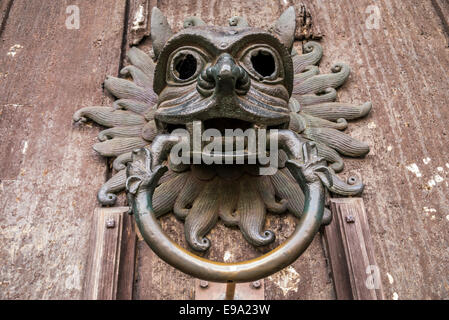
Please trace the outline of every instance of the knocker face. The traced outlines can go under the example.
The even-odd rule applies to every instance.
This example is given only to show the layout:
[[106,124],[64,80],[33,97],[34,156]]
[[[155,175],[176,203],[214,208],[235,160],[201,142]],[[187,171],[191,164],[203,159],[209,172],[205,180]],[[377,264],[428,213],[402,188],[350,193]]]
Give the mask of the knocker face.
[[[290,121],[289,104],[293,86],[293,64],[289,49],[276,35],[256,28],[244,27],[213,27],[201,25],[191,26],[169,38],[159,52],[154,78],[154,92],[159,95],[154,117],[159,133],[170,135],[185,130],[189,148],[197,132],[202,143],[198,150],[189,150],[181,162],[172,160],[178,155],[172,151],[168,159],[170,167],[174,172],[187,172],[185,187],[195,194],[192,204],[186,199],[181,201],[182,207],[174,206],[174,213],[185,222],[186,240],[192,248],[198,251],[206,251],[211,244],[205,236],[220,217],[229,226],[239,226],[249,242],[257,246],[270,244],[276,237],[270,230],[262,230],[265,220],[266,206],[278,212],[287,211],[287,200],[276,202],[274,191],[264,199],[257,190],[262,190],[265,184],[270,184],[268,177],[261,177],[257,170],[261,164],[257,157],[251,162],[248,158],[253,146],[255,156],[262,153],[256,147],[263,149],[264,155],[270,138],[260,141],[260,133],[269,134],[272,129],[287,129]],[[211,141],[223,145],[213,148],[212,162],[205,143]],[[239,151],[238,136],[244,140]],[[255,201],[256,206],[247,206],[250,201]],[[210,131],[217,133],[213,138],[208,135]],[[278,149],[272,151],[278,158]],[[204,135],[211,139],[203,142]],[[231,141],[226,146],[225,139]],[[204,206],[212,206],[207,211]],[[243,153],[243,159],[238,157]]]
[[[157,109],[154,116],[159,132],[170,134],[184,130],[190,143],[197,138],[202,142],[214,141],[213,157],[203,143],[198,149],[189,153],[199,157],[194,161],[184,154],[183,164],[209,165],[213,164],[243,164],[251,154],[257,159],[257,154],[266,156],[266,141],[257,140],[262,134],[266,135],[272,129],[287,128],[290,120],[288,104],[290,99],[293,83],[293,66],[290,53],[278,38],[267,32],[253,28],[217,27],[189,27],[171,38],[161,51],[155,73],[154,89],[158,96]],[[243,144],[239,150],[236,141],[239,136]],[[246,161],[246,163],[260,165],[260,161]],[[171,167],[175,168],[174,163],[180,165],[179,161],[171,161]],[[203,166],[200,170],[215,170]],[[278,150],[273,150],[276,159]],[[172,153],[171,160],[178,155]],[[243,171],[235,168],[231,171]],[[225,139],[231,141],[226,145]],[[244,159],[238,158],[242,154]]]
[[[336,102],[336,89],[349,77],[349,67],[342,63],[334,64],[330,74],[319,74],[318,64],[322,55],[322,48],[316,41],[305,44],[300,56],[293,47],[295,28],[295,12],[291,6],[268,31],[250,27],[243,17],[231,17],[228,26],[208,26],[197,17],[187,18],[184,23],[184,29],[174,34],[162,13],[155,8],[150,19],[154,61],[137,48],[131,48],[127,54],[131,64],[122,70],[121,75],[131,77],[133,81],[110,77],[105,82],[105,88],[118,98],[111,108],[89,107],[79,110],[74,116],[75,121],[84,121],[88,118],[110,128],[101,132],[94,149],[102,155],[115,158],[113,166],[117,172],[99,191],[98,198],[101,203],[109,205],[115,203],[116,193],[126,188],[130,205],[142,234],[152,249],[164,260],[191,275],[212,281],[252,281],[268,275],[291,263],[305,250],[322,223],[330,221],[330,211],[324,208],[325,190],[344,195],[355,195],[362,191],[363,183],[348,185],[335,175],[344,169],[342,155],[357,157],[367,155],[369,147],[342,132],[350,120],[365,116],[371,110],[371,103],[358,105]],[[219,219],[227,226],[239,228],[247,241],[255,246],[266,246],[275,240],[275,233],[264,228],[266,213],[282,214],[288,212],[300,219],[295,233],[280,249],[258,259],[236,265],[217,264],[196,258],[168,240],[157,222],[158,217],[171,212],[184,223],[185,237],[191,251],[205,251],[212,245],[207,236]]]
[[161,57],[156,68],[154,89],[159,96],[155,118],[164,128],[172,128],[178,125],[185,125],[193,121],[201,121],[206,128],[235,128],[245,129],[258,126],[287,127],[289,120],[289,111],[288,106],[293,84],[293,68],[291,56],[286,47],[273,34],[252,28],[224,27],[220,28],[200,27],[192,27],[175,35],[161,53]]

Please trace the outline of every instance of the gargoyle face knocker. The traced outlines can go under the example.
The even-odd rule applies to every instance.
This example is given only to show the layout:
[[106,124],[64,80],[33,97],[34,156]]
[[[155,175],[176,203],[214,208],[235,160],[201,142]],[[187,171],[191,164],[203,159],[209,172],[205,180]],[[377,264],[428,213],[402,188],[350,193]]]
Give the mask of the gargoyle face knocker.
[[[231,18],[227,27],[207,26],[197,17],[185,19],[184,30],[174,34],[161,12],[155,7],[151,19],[151,33],[155,64],[146,54],[132,47],[127,55],[131,64],[122,70],[123,75],[132,77],[132,81],[110,77],[105,82],[105,88],[118,98],[112,107],[89,107],[79,110],[74,116],[75,121],[90,119],[109,128],[101,132],[94,150],[105,156],[116,157],[112,165],[117,172],[99,191],[98,200],[108,206],[115,202],[116,193],[126,188],[130,205],[142,235],[151,248],[165,261],[184,272],[201,279],[220,282],[248,282],[268,276],[294,262],[309,245],[322,223],[330,221],[330,212],[324,207],[326,190],[343,195],[354,195],[362,192],[363,184],[347,185],[334,174],[344,169],[341,155],[363,156],[370,151],[367,145],[352,138],[342,132],[347,126],[347,121],[367,115],[372,107],[370,102],[360,106],[336,102],[336,89],[349,77],[349,67],[342,63],[334,64],[331,74],[320,75],[317,65],[322,55],[321,45],[314,42],[305,43],[302,56],[294,50],[295,12],[291,6],[269,31],[249,27],[245,19],[238,17]],[[266,246],[274,241],[275,233],[264,229],[266,212],[277,213],[289,212],[299,218],[296,230],[290,238],[276,249],[256,259],[234,264],[218,263],[195,256],[194,251],[205,251],[212,245],[207,235],[220,218],[225,225],[239,227],[248,242],[255,246]],[[172,242],[162,230],[156,218],[170,212],[185,222],[185,237],[193,253]]]

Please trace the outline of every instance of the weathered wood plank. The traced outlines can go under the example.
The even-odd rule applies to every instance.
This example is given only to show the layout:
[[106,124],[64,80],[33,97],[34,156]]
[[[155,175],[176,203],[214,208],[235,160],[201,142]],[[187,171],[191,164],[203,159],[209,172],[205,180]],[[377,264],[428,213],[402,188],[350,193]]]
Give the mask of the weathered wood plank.
[[[447,145],[449,114],[447,103],[449,99],[449,58],[446,39],[441,23],[430,1],[401,1],[397,0],[367,1],[336,0],[332,1],[307,1],[316,14],[314,21],[319,24],[325,36],[322,41],[324,56],[320,66],[321,70],[328,70],[334,62],[341,61],[349,63],[353,71],[347,83],[339,92],[339,101],[365,102],[369,100],[373,101],[373,110],[368,117],[350,126],[350,135],[367,142],[371,145],[371,153],[363,160],[356,159],[346,161],[347,176],[355,172],[361,174],[366,185],[363,196],[377,261],[380,269],[386,299],[447,299],[449,295],[449,279],[447,275],[449,234],[447,230],[449,206],[448,168],[449,149]],[[378,28],[367,29],[366,21],[373,12],[368,10],[370,5],[376,5],[380,12]]]
[[448,43],[448,48],[449,46],[449,2],[445,0],[431,0],[433,6],[437,16],[440,18],[441,26],[444,33],[447,39]]
[[245,17],[250,25],[265,28],[269,27],[282,13],[279,3],[276,1],[266,1],[262,3],[259,1],[253,0],[244,2],[236,0],[227,1],[219,0],[200,0],[193,3],[187,0],[160,0],[157,5],[165,14],[171,26],[177,31],[182,29],[184,18],[191,16],[199,16],[206,24],[215,25],[227,26],[229,18],[233,16],[240,16]]
[[92,300],[131,300],[133,291],[135,256],[136,235],[133,230],[133,225],[129,223],[128,207],[115,207],[113,208],[97,208],[94,213],[93,217],[91,241],[91,251],[89,255],[84,298]]
[[[96,130],[71,128],[70,117],[79,106],[105,103],[100,86],[106,74],[116,74],[123,26],[124,2],[81,2],[81,30],[65,30],[65,8],[70,2],[47,3],[15,0],[1,38],[0,59],[0,135],[8,137],[8,142],[2,141],[0,171],[1,242],[0,255],[4,262],[0,268],[1,298],[76,298],[80,296],[87,249],[88,218],[96,205],[95,194],[103,179],[104,165],[91,149]],[[367,185],[364,197],[375,250],[387,298],[448,298],[447,262],[449,258],[446,248],[449,241],[447,230],[448,194],[447,102],[449,98],[447,41],[441,24],[430,1],[360,1],[356,4],[348,0],[305,1],[314,14],[314,22],[325,35],[322,43],[326,53],[320,67],[327,71],[333,62],[341,60],[351,64],[353,73],[348,83],[340,90],[340,100],[358,102],[371,99],[374,103],[372,115],[351,127],[351,134],[371,143],[372,153],[364,160],[347,161],[347,168],[362,173]],[[237,14],[249,16],[250,23],[263,27],[270,24],[280,13],[278,3],[271,1],[264,6],[257,2],[257,13],[254,3],[203,1],[193,4],[189,1],[159,1],[162,6],[170,5],[168,18],[179,27],[185,16],[198,13],[206,20],[225,24],[228,17]],[[324,269],[321,248],[316,238],[311,247],[300,260],[307,265],[294,265],[292,273],[279,275],[277,284],[268,291],[277,297],[320,298],[332,296],[331,286],[323,282]],[[140,297],[149,297],[151,288],[155,290],[154,298],[174,296],[168,289],[162,295],[159,290],[170,281],[180,280],[184,287],[179,297],[192,296],[180,273],[172,277],[160,263],[160,283],[147,289]],[[381,10],[379,29],[366,29],[367,7],[374,4]],[[175,234],[183,234],[174,224],[164,221],[165,226]],[[285,279],[299,279],[299,286],[283,286]],[[22,46],[13,57],[7,54],[16,44]],[[419,174],[408,169],[418,166]],[[287,288],[299,288],[297,293]],[[216,253],[221,260],[225,255]]]
[[[135,229],[134,218],[127,213],[124,213],[123,218],[123,226],[120,261],[118,279],[118,286],[116,300],[129,300],[133,299],[134,284],[136,264],[137,237]],[[128,212],[128,207],[126,207],[126,208]]]
[[339,218],[338,220],[333,213],[332,222],[324,228],[324,241],[326,248],[326,254],[331,272],[336,298],[339,300],[352,300],[353,298],[346,255],[341,232],[340,231]]
[[76,299],[81,297],[85,274],[92,215],[97,204],[96,193],[105,178],[105,162],[91,149],[99,129],[88,126],[72,125],[72,114],[81,107],[93,105],[106,105],[110,100],[103,95],[101,85],[106,75],[117,74],[121,50],[125,1],[76,1],[80,11],[80,29],[67,30],[65,22],[68,16],[66,9],[74,1],[60,1],[14,0],[5,28],[1,36],[0,57],[0,153],[0,227],[0,260],[0,299]]
[[84,298],[94,300],[114,300],[117,295],[117,288],[119,264],[119,260],[121,252],[122,233],[123,221],[122,223],[123,214],[123,210],[109,209],[99,209],[95,210],[94,215],[93,230],[92,228],[93,235],[91,245],[91,252],[87,272]]
[[142,40],[150,35],[151,27],[150,23],[151,17],[151,11],[153,7],[157,6],[157,0],[131,0],[130,2],[128,24],[128,45],[136,45],[140,44]]
[[375,300],[384,299],[379,271],[378,267],[375,260],[371,238],[362,198],[338,198],[336,199],[331,199],[331,205],[333,216],[333,220],[331,224],[325,227],[325,237],[328,250],[337,299]]
[[[174,268],[158,258],[154,252],[149,247],[138,233],[136,276],[134,288],[134,299],[141,300],[168,300],[172,299],[181,300],[189,300],[194,299],[194,294],[195,280],[191,277]],[[173,216],[166,216],[161,219],[161,224],[165,231],[172,240],[181,245],[185,246],[184,236],[181,230],[182,226],[180,222],[176,220]]]
[[[230,285],[225,283],[219,283],[203,281],[196,279],[195,284],[195,300],[265,300],[264,287],[264,281],[259,281],[247,283],[234,283]],[[226,299],[229,293],[230,298]]]

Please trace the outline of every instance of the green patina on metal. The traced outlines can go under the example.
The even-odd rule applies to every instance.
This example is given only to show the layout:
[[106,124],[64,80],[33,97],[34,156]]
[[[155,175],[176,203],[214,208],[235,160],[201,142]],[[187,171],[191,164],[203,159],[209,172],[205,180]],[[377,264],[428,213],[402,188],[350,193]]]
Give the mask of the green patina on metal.
[[[98,199],[103,205],[114,205],[117,193],[126,190],[141,233],[149,245],[161,258],[182,271],[205,280],[246,282],[267,276],[293,262],[308,246],[321,225],[330,221],[330,212],[324,205],[328,191],[342,195],[356,195],[363,191],[363,183],[347,185],[336,174],[344,169],[342,156],[360,157],[369,153],[369,146],[344,133],[349,121],[367,115],[371,109],[371,102],[358,105],[336,102],[336,89],[346,81],[351,70],[345,63],[336,63],[329,74],[319,74],[318,64],[324,52],[319,43],[307,42],[300,55],[293,48],[295,25],[295,12],[291,6],[268,31],[250,27],[243,17],[232,17],[227,27],[209,26],[196,16],[184,20],[184,29],[174,35],[163,13],[154,7],[151,19],[151,32],[154,60],[137,48],[131,48],[128,53],[130,64],[120,72],[131,79],[108,77],[104,87],[117,98],[112,107],[89,107],[79,110],[74,116],[75,121],[91,120],[108,128],[99,134],[99,142],[93,148],[103,156],[114,157],[113,168],[118,172],[99,190]],[[267,145],[276,141],[279,146],[279,163],[273,175],[259,175],[257,165],[208,165],[204,164],[180,165],[170,160],[169,151],[182,139],[172,131],[181,127],[191,132],[195,122],[200,124],[200,129],[277,129],[277,133],[268,136]],[[157,218],[169,212],[184,221],[186,241],[194,251],[206,251],[211,245],[207,235],[220,218],[228,226],[238,226],[247,241],[256,246],[268,245],[274,241],[275,233],[264,229],[266,212],[277,214],[288,212],[300,218],[295,233],[281,246],[260,258],[236,264],[217,263],[203,259],[171,242],[160,229]]]

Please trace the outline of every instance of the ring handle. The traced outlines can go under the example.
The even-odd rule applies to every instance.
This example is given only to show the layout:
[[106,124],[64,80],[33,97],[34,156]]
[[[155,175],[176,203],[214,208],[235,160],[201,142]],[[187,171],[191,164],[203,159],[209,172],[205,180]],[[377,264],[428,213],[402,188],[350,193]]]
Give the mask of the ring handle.
[[[307,174],[307,179],[299,168],[304,166],[288,160],[288,168],[300,186],[305,196],[304,210],[294,232],[289,239],[273,250],[257,258],[237,263],[228,263],[216,262],[200,257],[176,244],[164,233],[153,211],[152,199],[155,188],[159,179],[168,168],[159,165],[146,180],[143,185],[139,182],[130,199],[137,224],[141,234],[152,250],[163,260],[172,266],[191,276],[204,280],[216,282],[249,282],[264,278],[284,268],[294,262],[308,247],[321,226],[324,209],[324,188],[320,179],[311,178],[313,172],[308,169],[311,174]],[[132,176],[127,179],[132,180],[136,176]]]

